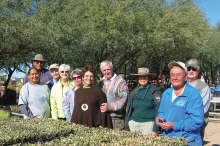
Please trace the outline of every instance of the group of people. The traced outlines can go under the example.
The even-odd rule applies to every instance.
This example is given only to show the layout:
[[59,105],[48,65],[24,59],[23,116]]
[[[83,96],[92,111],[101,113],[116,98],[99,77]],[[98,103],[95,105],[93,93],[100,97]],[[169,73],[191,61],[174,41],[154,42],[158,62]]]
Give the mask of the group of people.
[[[87,65],[81,70],[77,68],[71,72],[69,64],[60,64],[62,65],[54,64],[50,65],[49,70],[44,68],[47,60],[45,60],[42,54],[37,54],[34,59],[30,59],[34,67],[30,68],[24,79],[24,84],[20,92],[18,104],[24,114],[25,119],[33,119],[50,118],[64,120],[78,124],[82,124],[89,127],[105,127],[119,129],[123,129],[124,127],[125,105],[128,94],[128,87],[126,81],[115,73],[113,71],[113,66],[111,61],[103,61],[100,65],[101,72],[104,74],[97,87],[95,86],[96,82],[95,78],[96,76],[96,71],[91,65]],[[44,107],[39,106],[40,103],[46,103]],[[39,110],[40,112],[35,112]]]
[[171,87],[162,94],[159,88],[149,82],[157,74],[151,73],[148,68],[144,67],[138,68],[138,73],[129,75],[136,78],[139,84],[130,94],[128,88],[127,84],[123,77],[117,75],[113,70],[113,63],[107,60],[100,63],[100,67],[103,77],[99,81],[98,86],[95,85],[96,70],[92,66],[87,65],[81,70],[77,68],[70,72],[70,65],[64,64],[60,65],[56,64],[51,64],[49,70],[44,68],[46,61],[41,54],[37,54],[34,59],[31,60],[33,67],[30,68],[24,80],[24,85],[21,89],[19,97],[19,106],[24,115],[24,119],[31,119],[52,118],[66,121],[91,127],[104,127],[116,129],[142,132],[143,135],[148,135],[157,136],[161,128],[162,136],[175,137],[183,137],[188,139],[188,145],[202,145],[202,140],[204,136],[204,131],[208,121],[208,111],[211,99],[209,86],[205,83],[198,79],[200,68],[199,62],[195,59],[191,59],[184,64],[183,62],[173,62],[169,63]]

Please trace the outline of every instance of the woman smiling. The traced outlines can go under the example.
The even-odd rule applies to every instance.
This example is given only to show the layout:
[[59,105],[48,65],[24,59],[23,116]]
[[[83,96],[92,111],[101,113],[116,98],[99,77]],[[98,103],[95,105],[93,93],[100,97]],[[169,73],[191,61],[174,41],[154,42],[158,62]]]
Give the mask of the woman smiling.
[[63,98],[63,97],[67,91],[68,90],[72,87],[74,86],[74,84],[69,78],[69,76],[70,66],[66,64],[61,64],[59,68],[59,73],[61,78],[52,88],[50,97],[51,107],[52,118],[57,119],[67,120],[63,112],[62,106]]
[[24,119],[33,119],[35,120],[43,118],[49,118],[50,116],[49,96],[49,88],[44,83],[40,83],[39,78],[39,73],[37,69],[35,68],[30,68],[28,72],[28,74],[29,82],[27,83],[21,88],[19,96],[19,100],[18,104],[22,112],[23,114],[24,112]]
[[101,88],[97,86],[92,86],[92,84],[94,80],[95,72],[94,68],[88,65],[83,68],[82,73],[83,80],[84,84],[83,88],[80,88],[76,91],[75,96],[74,107],[73,114],[71,120],[71,122],[78,124],[81,124],[90,127],[105,127],[112,128],[111,120],[110,119],[110,114],[107,112],[101,113],[100,108],[100,107],[102,103],[106,103],[107,101],[106,97]]
[[148,135],[157,136],[158,128],[158,127],[155,120],[157,116],[160,101],[161,95],[161,93],[159,89],[155,86],[151,84],[149,84],[149,77],[153,77],[157,74],[153,73],[150,73],[149,69],[144,67],[141,68],[138,68],[138,73],[136,74],[131,74],[131,76],[136,77],[138,81],[139,85],[139,86],[132,91],[128,99],[127,106],[125,122],[125,130],[136,131],[142,132],[143,135]]

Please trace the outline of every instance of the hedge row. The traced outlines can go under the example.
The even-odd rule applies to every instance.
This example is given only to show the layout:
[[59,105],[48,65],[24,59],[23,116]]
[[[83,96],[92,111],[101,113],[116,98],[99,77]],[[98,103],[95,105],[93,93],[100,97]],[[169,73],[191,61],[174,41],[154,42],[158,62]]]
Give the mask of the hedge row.
[[1,119],[0,122],[0,145],[3,144],[11,144],[28,142],[36,140],[45,139],[49,139],[54,138],[60,136],[65,136],[71,134],[69,133],[73,133],[73,129],[74,125],[66,122],[65,121],[61,121],[50,119],[44,119],[35,121],[33,120],[24,120],[20,118],[9,118],[7,119]]
[[125,131],[121,131],[103,128],[102,129],[98,128],[90,128],[79,125],[72,124],[64,121],[49,119],[44,119],[36,121],[32,120],[25,120],[18,118],[11,118],[5,119],[0,120],[0,145],[12,144],[33,145],[184,145],[188,142],[182,138],[168,139],[170,138],[160,136],[156,137],[147,136],[143,137],[140,133],[129,132]]

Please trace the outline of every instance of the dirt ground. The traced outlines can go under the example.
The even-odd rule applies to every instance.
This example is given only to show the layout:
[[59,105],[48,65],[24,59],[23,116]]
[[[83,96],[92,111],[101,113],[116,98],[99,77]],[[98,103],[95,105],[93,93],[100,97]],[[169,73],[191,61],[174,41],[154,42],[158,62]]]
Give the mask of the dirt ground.
[[209,122],[205,130],[204,143],[205,146],[220,146],[220,121],[213,121],[209,120]]

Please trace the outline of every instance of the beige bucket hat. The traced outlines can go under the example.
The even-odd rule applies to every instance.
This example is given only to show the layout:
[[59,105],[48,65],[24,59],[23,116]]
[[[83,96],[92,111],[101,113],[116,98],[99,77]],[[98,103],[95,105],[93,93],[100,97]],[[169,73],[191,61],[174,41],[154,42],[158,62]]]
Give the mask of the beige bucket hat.
[[59,65],[55,63],[56,64],[51,64],[49,68],[49,70],[54,69],[54,68],[57,69],[59,68]]
[[38,61],[47,62],[47,60],[45,60],[42,54],[37,54],[34,59],[31,59],[32,64],[34,61]]
[[156,73],[150,73],[150,70],[149,69],[145,67],[140,67],[142,68],[138,68],[138,73],[136,74],[130,74],[130,76],[137,77],[141,75],[145,75],[153,77],[157,76],[156,75]]

